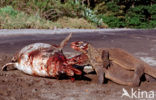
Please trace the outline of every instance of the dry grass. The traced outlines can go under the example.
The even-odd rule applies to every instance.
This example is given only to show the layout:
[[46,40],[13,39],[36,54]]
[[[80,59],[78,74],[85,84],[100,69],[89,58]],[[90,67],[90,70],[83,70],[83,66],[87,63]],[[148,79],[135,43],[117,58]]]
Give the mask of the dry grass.
[[94,24],[82,18],[74,18],[64,17],[60,17],[57,21],[53,22],[40,17],[39,14],[31,15],[33,14],[29,15],[21,11],[16,10],[11,7],[12,6],[6,6],[8,7],[0,8],[0,29],[23,29],[27,28],[40,29],[54,29],[54,27],[61,28],[76,28],[81,29],[79,28],[88,29],[93,29],[97,28],[97,25]]
[[55,23],[59,24],[61,28],[76,28],[81,29],[79,28],[88,29],[94,29],[98,27],[94,24],[89,22],[82,18],[76,18],[62,17],[63,18],[59,18]]
[[10,6],[6,6],[8,7],[2,8],[0,10],[0,29],[16,29],[27,28],[42,29],[40,28],[48,29],[52,29],[56,26],[58,25],[50,21],[44,19],[40,17],[38,16],[40,15],[29,15],[23,12],[15,10]]

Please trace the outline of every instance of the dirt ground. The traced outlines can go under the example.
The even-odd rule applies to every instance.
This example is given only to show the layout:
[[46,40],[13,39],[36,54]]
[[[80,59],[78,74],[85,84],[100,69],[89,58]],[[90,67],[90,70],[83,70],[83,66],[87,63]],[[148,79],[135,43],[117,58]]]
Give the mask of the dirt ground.
[[[106,84],[100,85],[96,83],[96,74],[90,74],[85,77],[79,77],[73,82],[69,79],[60,80],[48,78],[30,76],[23,73],[17,70],[12,70],[5,72],[0,71],[0,100],[135,100],[133,99],[140,100],[139,96],[133,98],[125,97],[127,96],[121,97],[123,92],[123,88],[127,90],[130,94],[133,88],[137,92],[146,91],[148,92],[153,90],[155,94],[153,99],[149,99],[145,97],[140,99],[145,100],[156,100],[156,82],[142,82],[140,87],[132,87],[120,85],[110,81]],[[156,58],[156,39],[155,30],[151,31],[147,30],[148,31],[116,32],[107,32],[111,34],[106,34],[102,32],[94,33],[74,34],[70,42],[72,41],[81,40],[89,41],[90,42],[97,47],[117,47],[122,48],[128,51],[137,57],[150,57],[154,59]],[[5,63],[9,62],[14,53],[21,49],[25,45],[36,42],[41,42],[58,44],[66,35],[22,35],[20,36],[16,36],[0,37],[0,69]],[[65,49],[65,51],[73,52],[68,45]],[[153,62],[153,66],[155,66],[154,64]]]

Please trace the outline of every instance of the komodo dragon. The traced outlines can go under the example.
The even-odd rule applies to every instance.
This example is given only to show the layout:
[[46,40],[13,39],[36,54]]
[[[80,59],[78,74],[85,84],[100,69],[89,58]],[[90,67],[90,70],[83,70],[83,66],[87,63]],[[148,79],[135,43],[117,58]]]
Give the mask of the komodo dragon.
[[73,49],[81,52],[88,57],[89,62],[93,67],[95,70],[97,74],[99,83],[101,83],[101,85],[104,81],[104,76],[109,79],[117,83],[124,85],[135,86],[139,86],[140,82],[140,79],[144,74],[148,77],[145,77],[149,79],[151,78],[155,79],[156,77],[156,68],[154,68],[150,66],[146,63],[136,58],[129,53],[121,49],[117,48],[99,48],[97,49],[95,48],[90,44],[86,42],[81,41],[71,42],[71,48],[73,48]]

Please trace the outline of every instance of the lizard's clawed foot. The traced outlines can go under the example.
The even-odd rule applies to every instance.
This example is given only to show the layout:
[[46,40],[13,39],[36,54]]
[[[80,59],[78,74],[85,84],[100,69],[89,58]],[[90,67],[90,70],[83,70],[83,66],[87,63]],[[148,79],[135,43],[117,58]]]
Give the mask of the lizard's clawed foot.
[[105,79],[104,75],[104,71],[102,69],[97,72],[98,82],[99,84],[103,84],[104,82],[104,77]]

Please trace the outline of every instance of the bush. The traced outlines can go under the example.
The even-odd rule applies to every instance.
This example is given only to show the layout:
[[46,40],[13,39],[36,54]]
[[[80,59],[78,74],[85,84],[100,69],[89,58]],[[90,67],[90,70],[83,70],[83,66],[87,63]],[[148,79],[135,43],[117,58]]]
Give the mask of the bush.
[[102,18],[104,23],[106,23],[109,27],[113,28],[117,27],[121,28],[125,26],[124,20],[123,22],[122,19],[118,18],[114,16],[107,16],[103,15]]
[[155,25],[156,19],[156,5],[154,0],[120,0],[100,0],[98,4],[97,3],[95,9],[97,12],[97,14],[99,14],[103,20],[104,23],[108,24],[109,27],[118,27],[137,28],[156,28],[156,23]]
[[[116,27],[143,28],[156,28],[156,23],[155,25],[156,19],[156,4],[155,0],[90,0],[90,3],[94,3],[90,8],[85,5],[86,4],[81,4],[81,0],[63,0],[66,2],[62,3],[60,1],[62,0],[1,0],[0,4],[1,8],[0,17],[0,22],[1,26],[0,27],[4,26],[6,27],[13,26],[15,27],[20,23],[22,29],[22,27],[35,27],[41,28],[41,26],[47,28],[51,28],[56,25],[51,21],[56,21],[60,19],[64,19],[66,15],[66,17],[75,19],[79,19],[83,18],[99,27],[108,27],[108,26],[113,28]],[[31,23],[29,22],[32,21],[33,26],[26,24],[25,23]],[[7,26],[3,25],[3,23],[9,23],[9,21],[11,25],[8,24]],[[44,25],[38,25],[34,23],[44,23]],[[8,5],[13,7],[15,9],[9,8],[7,8]],[[5,14],[1,13],[5,11]],[[4,18],[5,21],[1,20]],[[22,21],[24,22],[26,22],[22,24]],[[19,20],[16,22],[15,21],[15,20]],[[94,7],[93,5],[95,5],[95,9]],[[21,23],[17,22],[21,21]],[[24,18],[26,19],[21,19]],[[49,27],[47,26],[50,25]]]
[[107,27],[107,25],[103,23],[102,19],[100,17],[99,19],[97,15],[95,15],[95,14],[91,9],[87,8],[85,8],[83,12],[83,16],[88,20],[91,22],[92,22],[101,27]]
[[155,21],[156,23],[156,12],[152,12],[155,11],[156,11],[156,7],[155,5],[151,6],[146,6],[140,5],[142,6],[131,7],[127,12],[125,16],[125,20],[126,24],[127,27],[136,28],[155,28],[156,26]]
[[11,6],[6,6],[8,7],[1,8],[0,11],[0,28],[3,29],[11,29],[15,28],[13,29],[28,28],[44,28],[51,29],[55,26],[57,26],[57,25],[49,21],[46,21],[46,20],[39,17],[39,15],[34,16],[30,16],[26,14],[23,12],[18,11],[13,9]]
[[1,2],[1,5],[4,6],[8,5],[12,5],[13,7],[14,8],[18,10],[23,11],[27,14],[29,15],[33,14],[41,17],[47,19],[45,20],[55,21],[64,16],[74,18],[82,18],[82,17],[93,23],[98,25],[99,26],[105,27],[106,26],[101,20],[101,18],[97,18],[97,17],[93,12],[92,10],[88,8],[84,5],[80,5],[82,4],[77,0],[76,1],[75,3],[75,0],[68,0],[64,3],[61,3],[60,0],[3,0],[3,2]]
[[63,28],[89,28],[94,29],[92,28],[97,28],[96,24],[94,24],[85,20],[86,19],[80,18],[76,18],[62,17],[58,19],[58,20],[54,22],[46,20],[40,17],[39,14],[31,15],[29,15],[23,12],[19,11],[18,11],[14,9],[10,6],[7,6],[3,8],[0,8],[0,28],[3,29],[14,29],[33,28],[38,29],[42,28],[47,29],[53,29],[54,27]]

